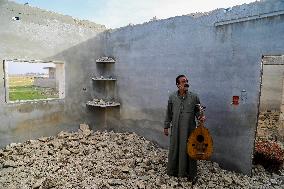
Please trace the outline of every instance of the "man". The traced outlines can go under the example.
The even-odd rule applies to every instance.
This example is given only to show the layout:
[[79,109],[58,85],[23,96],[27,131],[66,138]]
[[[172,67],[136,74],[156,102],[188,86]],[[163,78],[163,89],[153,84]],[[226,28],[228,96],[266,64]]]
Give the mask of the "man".
[[169,133],[168,129],[171,128],[170,142],[170,146],[169,150],[167,171],[168,175],[180,177],[188,177],[191,182],[196,183],[197,173],[197,161],[190,158],[187,153],[187,140],[190,134],[196,127],[195,117],[203,121],[206,117],[199,117],[199,112],[197,107],[196,109],[197,104],[201,104],[197,95],[193,93],[188,91],[188,78],[184,75],[179,75],[176,79],[176,84],[179,90],[173,93],[169,97],[164,128],[164,133],[167,137]]

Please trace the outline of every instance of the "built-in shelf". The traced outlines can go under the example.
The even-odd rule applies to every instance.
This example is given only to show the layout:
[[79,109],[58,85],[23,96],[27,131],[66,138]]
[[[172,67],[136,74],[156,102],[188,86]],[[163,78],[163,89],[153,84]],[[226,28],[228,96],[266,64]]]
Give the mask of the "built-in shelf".
[[[92,86],[94,87],[98,90],[101,89],[106,93],[105,96],[106,97],[101,97],[101,94],[99,98],[107,98],[106,96],[109,96],[109,94],[110,93],[112,97],[108,99],[110,99],[110,100],[100,99],[95,99],[99,97],[97,97],[91,101],[86,102],[86,106],[99,107],[104,108],[113,107],[117,107],[121,105],[119,104],[121,103],[112,101],[112,100],[115,95],[114,91],[111,91],[111,92],[108,90],[114,90],[115,87],[115,83],[109,83],[105,82],[99,83],[94,82],[93,84],[99,85],[97,86]],[[103,74],[100,76],[94,76],[92,79],[92,81],[116,81],[117,79],[109,75],[105,76],[104,77],[106,70],[105,70],[106,68],[108,72],[109,70],[114,65],[104,66],[96,65]],[[104,56],[106,57],[101,57],[96,60],[96,63],[106,64],[111,63],[115,63],[115,62],[114,58],[108,57]],[[102,86],[105,85],[107,86]]]
[[116,81],[116,79],[114,78],[108,78],[98,77],[94,77],[96,78],[92,78],[92,80],[97,81]]
[[98,59],[97,58],[96,63],[115,63],[115,60],[113,58],[107,57],[102,57]]
[[96,63],[108,64],[109,63],[115,63],[115,61],[96,61]]
[[120,103],[118,102],[106,101],[102,99],[95,99],[91,101],[88,101],[87,104],[88,106],[99,107],[105,108],[108,107],[113,107],[120,106]]

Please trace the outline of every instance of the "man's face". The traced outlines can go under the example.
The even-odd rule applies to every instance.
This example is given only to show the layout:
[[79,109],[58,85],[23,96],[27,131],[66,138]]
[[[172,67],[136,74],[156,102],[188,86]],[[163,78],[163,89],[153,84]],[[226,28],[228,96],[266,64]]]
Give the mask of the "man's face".
[[179,79],[179,84],[177,85],[178,89],[184,91],[188,90],[188,87],[185,87],[185,84],[188,84],[188,79],[186,77],[182,77],[180,78]]

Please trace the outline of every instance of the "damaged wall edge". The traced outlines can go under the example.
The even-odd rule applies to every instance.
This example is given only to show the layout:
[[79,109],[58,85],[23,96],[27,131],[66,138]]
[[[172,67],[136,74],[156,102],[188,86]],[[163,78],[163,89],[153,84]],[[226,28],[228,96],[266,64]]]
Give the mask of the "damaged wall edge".
[[278,11],[266,13],[261,14],[257,15],[251,16],[240,18],[235,19],[227,20],[216,22],[214,24],[215,27],[226,25],[237,23],[251,21],[251,20],[255,20],[259,19],[272,17],[277,16],[284,15],[284,10],[280,11]]

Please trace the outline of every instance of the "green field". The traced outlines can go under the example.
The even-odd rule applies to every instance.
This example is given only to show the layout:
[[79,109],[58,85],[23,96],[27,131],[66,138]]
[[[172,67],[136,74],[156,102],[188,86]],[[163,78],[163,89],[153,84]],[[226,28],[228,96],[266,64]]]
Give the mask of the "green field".
[[59,93],[54,90],[56,89],[49,88],[45,88],[41,87],[33,86],[34,79],[33,77],[23,76],[10,76],[9,79],[9,101],[24,100],[34,100],[38,99],[55,98],[59,98],[58,94]]

